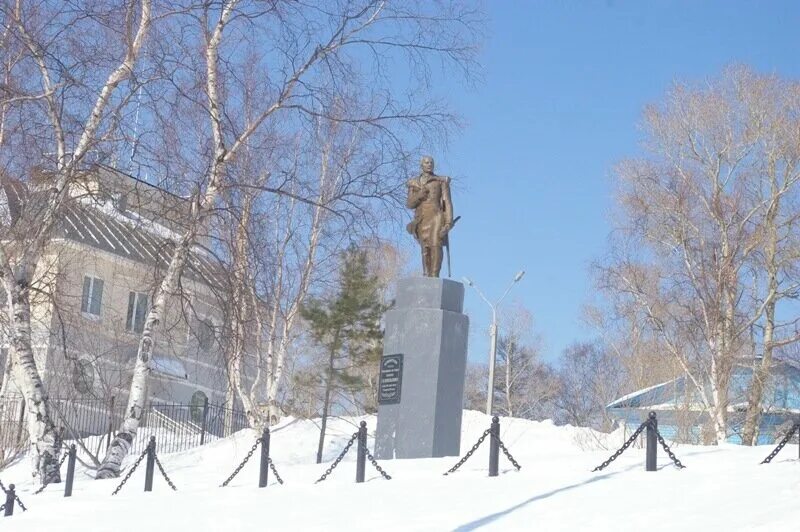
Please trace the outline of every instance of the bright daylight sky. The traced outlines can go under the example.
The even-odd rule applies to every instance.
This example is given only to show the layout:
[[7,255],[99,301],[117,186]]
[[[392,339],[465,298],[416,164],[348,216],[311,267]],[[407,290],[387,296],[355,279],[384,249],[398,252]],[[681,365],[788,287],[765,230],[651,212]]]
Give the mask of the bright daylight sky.
[[[471,277],[490,299],[498,297],[520,268],[528,272],[507,299],[520,301],[534,312],[536,332],[544,339],[544,358],[552,362],[571,341],[590,339],[594,333],[581,323],[581,309],[593,290],[588,265],[603,253],[610,226],[611,188],[610,173],[615,161],[636,153],[639,140],[637,126],[643,105],[659,100],[674,79],[698,80],[719,74],[726,64],[745,63],[761,71],[797,78],[800,72],[800,2],[688,1],[514,1],[488,0],[486,6],[490,19],[489,35],[481,58],[486,80],[473,90],[465,90],[460,83],[446,88],[454,106],[468,123],[446,153],[434,153],[437,173],[453,176],[455,213],[463,217],[452,234],[453,278]],[[486,361],[489,308],[468,288],[466,307],[471,317],[470,360]],[[414,253],[414,268],[419,260]]]

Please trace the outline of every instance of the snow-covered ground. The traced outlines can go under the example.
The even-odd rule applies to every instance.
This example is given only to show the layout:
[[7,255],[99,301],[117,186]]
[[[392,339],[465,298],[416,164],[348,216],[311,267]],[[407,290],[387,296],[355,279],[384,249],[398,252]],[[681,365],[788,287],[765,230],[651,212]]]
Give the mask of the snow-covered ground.
[[[488,442],[456,473],[445,477],[441,474],[456,462],[455,458],[386,461],[381,464],[394,479],[385,481],[367,464],[367,482],[355,485],[355,449],[324,483],[313,484],[328,466],[314,464],[318,432],[314,422],[286,420],[272,433],[271,455],[286,484],[279,486],[271,474],[268,488],[257,489],[258,453],[226,489],[218,487],[252,446],[257,435],[250,430],[187,452],[159,456],[180,491],[173,493],[157,473],[153,493],[143,493],[144,467],[140,467],[118,496],[110,496],[119,480],[94,481],[79,466],[72,499],[64,499],[62,486],[50,486],[43,494],[34,496],[27,463],[18,463],[0,473],[4,484],[15,482],[28,511],[0,521],[0,531],[125,531],[404,530],[669,530],[709,532],[719,530],[799,530],[800,516],[800,462],[796,445],[787,446],[770,465],[758,465],[771,448],[675,446],[675,452],[688,469],[676,470],[663,452],[659,452],[659,472],[644,472],[644,449],[632,448],[601,473],[589,472],[622,442],[622,434],[600,435],[587,430],[516,419],[501,419],[501,437],[523,468],[517,473],[501,455],[501,476],[487,478]],[[336,456],[361,419],[334,420],[325,451],[326,463]],[[462,451],[466,451],[489,425],[488,416],[467,410],[463,421]],[[375,417],[367,417],[370,434],[374,431]],[[610,450],[596,448],[604,443]]]

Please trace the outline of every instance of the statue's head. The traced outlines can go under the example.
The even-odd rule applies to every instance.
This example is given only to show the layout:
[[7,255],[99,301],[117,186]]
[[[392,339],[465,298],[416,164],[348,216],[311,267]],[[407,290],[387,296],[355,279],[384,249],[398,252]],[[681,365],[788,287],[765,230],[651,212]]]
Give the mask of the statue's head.
[[429,174],[433,174],[434,170],[434,159],[430,156],[423,156],[421,159],[420,164],[421,172]]

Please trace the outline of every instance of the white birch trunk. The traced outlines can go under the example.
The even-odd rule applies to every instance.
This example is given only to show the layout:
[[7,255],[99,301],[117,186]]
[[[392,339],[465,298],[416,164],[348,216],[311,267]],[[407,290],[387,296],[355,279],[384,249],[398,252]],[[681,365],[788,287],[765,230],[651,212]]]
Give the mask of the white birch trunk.
[[60,433],[55,426],[43,380],[36,364],[34,351],[32,347],[29,291],[22,280],[10,289],[13,313],[10,329],[12,351],[15,355],[14,369],[14,380],[24,397],[27,414],[27,427],[30,441],[32,468],[42,484],[60,482],[60,475],[58,461],[62,443]]
[[143,415],[148,394],[148,379],[151,369],[150,365],[157,328],[163,320],[167,296],[178,293],[178,285],[188,260],[198,231],[205,221],[217,198],[220,180],[226,160],[233,152],[226,152],[222,136],[217,73],[218,52],[223,30],[232,14],[236,1],[230,0],[223,8],[218,22],[208,42],[206,49],[206,86],[208,94],[210,118],[214,141],[214,157],[207,178],[208,187],[195,206],[186,232],[176,245],[164,278],[157,288],[152,307],[149,309],[139,344],[131,385],[125,419],[122,426],[110,446],[97,474],[98,479],[117,477],[120,473],[122,462],[130,450]]
[[131,75],[151,22],[151,0],[142,0],[139,24],[122,61],[109,75],[100,91],[71,157],[67,161],[64,135],[60,115],[60,108],[55,98],[49,70],[45,61],[45,52],[32,39],[22,21],[19,5],[9,18],[16,25],[42,76],[43,96],[54,133],[58,158],[56,174],[48,204],[41,216],[30,229],[30,235],[16,259],[7,256],[4,250],[0,250],[0,263],[3,267],[2,276],[9,294],[9,307],[11,347],[10,356],[13,362],[15,383],[24,397],[28,414],[28,429],[31,446],[33,471],[42,483],[60,482],[58,462],[62,440],[55,427],[45,386],[35,360],[31,332],[30,289],[36,267],[47,245],[61,209],[68,196],[69,185],[77,171],[77,167],[91,148],[100,129],[103,115],[117,87]]
[[506,356],[505,379],[505,386],[506,404],[507,414],[509,417],[513,417],[512,397],[512,352],[513,348],[509,347]]
[[123,460],[130,450],[144,413],[148,396],[148,378],[151,371],[150,361],[152,357],[156,332],[164,317],[166,297],[178,292],[178,283],[188,260],[191,247],[195,237],[194,230],[189,230],[177,245],[164,278],[156,291],[152,307],[149,309],[138,348],[125,416],[122,426],[113,440],[99,469],[96,479],[118,477]]

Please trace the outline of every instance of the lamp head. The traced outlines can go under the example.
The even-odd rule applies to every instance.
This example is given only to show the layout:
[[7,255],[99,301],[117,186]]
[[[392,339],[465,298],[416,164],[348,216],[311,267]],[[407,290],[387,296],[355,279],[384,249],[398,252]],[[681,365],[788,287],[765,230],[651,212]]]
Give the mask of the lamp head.
[[514,278],[514,282],[517,282],[522,279],[525,274],[525,272],[524,270],[520,270],[516,275]]

